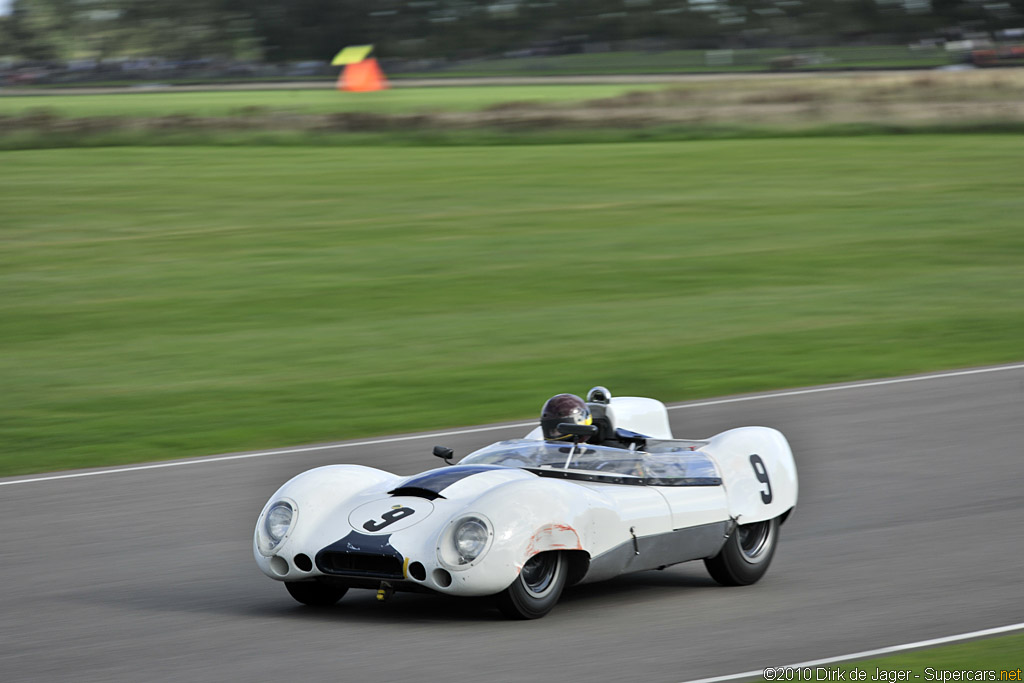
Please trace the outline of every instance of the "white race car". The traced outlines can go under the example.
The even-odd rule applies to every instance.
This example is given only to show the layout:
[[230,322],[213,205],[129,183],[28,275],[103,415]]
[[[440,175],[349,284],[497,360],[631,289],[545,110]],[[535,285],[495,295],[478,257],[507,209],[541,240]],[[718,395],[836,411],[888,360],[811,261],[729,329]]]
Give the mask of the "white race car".
[[[780,527],[797,504],[797,473],[790,447],[780,431],[763,427],[739,427],[699,441],[672,437],[665,405],[651,398],[611,397],[607,390],[598,386],[586,397],[593,424],[559,424],[567,440],[547,441],[539,427],[522,439],[499,442],[465,456],[458,464],[406,477],[359,465],[334,465],[313,469],[291,479],[270,498],[260,514],[254,534],[254,556],[261,571],[284,584],[293,598],[309,606],[334,605],[350,587],[376,589],[383,600],[396,591],[429,591],[454,596],[497,596],[500,609],[511,618],[538,618],[551,611],[566,586],[702,559],[714,580],[727,586],[752,584],[764,575],[776,550]],[[449,460],[451,449],[435,446],[434,454]]]

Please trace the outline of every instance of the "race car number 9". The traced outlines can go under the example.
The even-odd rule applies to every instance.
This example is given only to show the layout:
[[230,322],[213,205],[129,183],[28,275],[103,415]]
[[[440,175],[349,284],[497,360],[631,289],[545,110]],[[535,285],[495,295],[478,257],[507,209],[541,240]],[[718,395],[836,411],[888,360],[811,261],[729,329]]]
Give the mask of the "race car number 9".
[[381,521],[374,519],[368,520],[363,524],[363,528],[368,531],[375,532],[379,531],[392,524],[414,513],[414,509],[407,507],[399,507],[388,511],[381,515]]
[[765,505],[770,504],[773,498],[772,489],[766,467],[761,457],[756,454],[752,454],[749,459],[755,474],[756,479],[764,485],[765,489],[760,491],[762,500]]

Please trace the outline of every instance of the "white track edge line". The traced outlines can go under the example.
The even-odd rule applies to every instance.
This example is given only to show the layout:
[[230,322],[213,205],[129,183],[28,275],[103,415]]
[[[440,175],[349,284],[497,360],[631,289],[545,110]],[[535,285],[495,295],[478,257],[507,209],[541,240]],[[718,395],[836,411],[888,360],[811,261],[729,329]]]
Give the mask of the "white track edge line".
[[669,410],[684,408],[701,407],[740,402],[828,392],[914,382],[988,373],[1024,369],[1024,363],[1011,365],[981,368],[933,374],[878,380],[794,390],[789,390],[746,396],[695,402],[690,402],[668,406]]
[[0,486],[17,484],[77,478],[144,470],[158,469],[197,464],[220,462],[269,456],[383,444],[415,440],[434,437],[442,437],[514,428],[533,426],[535,422],[523,422],[510,424],[455,430],[443,432],[384,438],[365,441],[279,449],[231,455],[209,457],[125,467],[36,477],[6,481],[0,481]]
[[[919,649],[949,643],[995,635],[1024,629],[1024,622],[1009,625],[932,639],[874,649],[832,657],[775,667],[766,668],[795,669],[813,667],[857,659],[865,659],[908,650]],[[714,683],[759,677],[763,677],[765,669],[760,669],[734,674],[686,681],[685,683]]]
[[[407,441],[535,426],[535,421],[481,427],[343,443],[278,449],[231,455],[197,458],[184,460],[62,474],[1,481],[0,486],[70,479],[120,473],[254,458],[333,449],[375,445]],[[667,410],[673,410],[820,393],[947,378],[1024,369],[1024,363],[963,370],[915,376],[878,380],[786,391],[781,391],[722,399],[681,403],[667,406]]]

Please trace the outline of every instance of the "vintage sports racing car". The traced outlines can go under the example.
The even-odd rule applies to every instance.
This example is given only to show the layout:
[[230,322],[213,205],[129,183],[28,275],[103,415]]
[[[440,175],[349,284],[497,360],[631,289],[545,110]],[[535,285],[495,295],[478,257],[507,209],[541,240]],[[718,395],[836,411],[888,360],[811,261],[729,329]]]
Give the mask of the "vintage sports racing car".
[[[261,571],[284,584],[293,598],[306,605],[325,606],[336,603],[350,587],[376,589],[381,600],[398,591],[429,591],[454,596],[497,596],[500,609],[511,618],[539,618],[552,609],[565,586],[702,559],[714,580],[725,585],[749,585],[763,577],[776,550],[780,527],[797,503],[797,473],[790,447],[781,432],[765,427],[739,427],[703,440],[673,439],[665,406],[652,398],[612,397],[606,389],[596,386],[570,417],[551,430],[539,427],[522,439],[499,442],[467,455],[457,464],[406,477],[359,465],[322,466],[294,477],[273,494],[259,516],[254,535],[254,556]],[[435,446],[434,454],[449,460],[451,449]]]

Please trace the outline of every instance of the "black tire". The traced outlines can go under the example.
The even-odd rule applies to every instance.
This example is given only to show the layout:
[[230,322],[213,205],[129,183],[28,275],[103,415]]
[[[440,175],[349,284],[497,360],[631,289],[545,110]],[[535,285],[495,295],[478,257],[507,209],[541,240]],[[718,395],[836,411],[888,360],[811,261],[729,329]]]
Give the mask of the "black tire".
[[749,585],[758,581],[766,573],[774,555],[779,535],[779,523],[778,518],[750,524],[738,526],[717,555],[704,560],[705,565],[712,578],[721,585],[730,586]]
[[556,551],[541,553],[530,558],[525,564],[519,575],[507,589],[498,595],[498,605],[503,614],[510,619],[535,619],[545,616],[557,603],[566,583],[568,571],[568,562],[563,553]]
[[334,605],[344,596],[348,589],[344,586],[336,586],[314,581],[303,581],[299,582],[286,582],[285,586],[290,595],[297,601],[305,605],[316,607],[326,607]]

